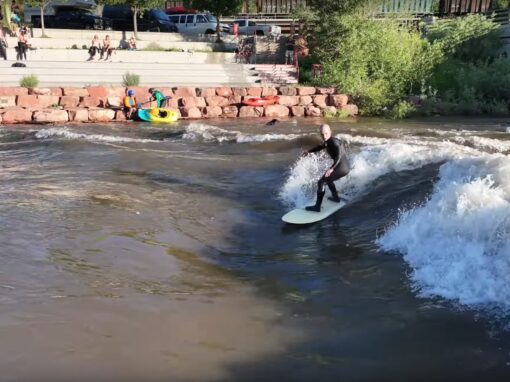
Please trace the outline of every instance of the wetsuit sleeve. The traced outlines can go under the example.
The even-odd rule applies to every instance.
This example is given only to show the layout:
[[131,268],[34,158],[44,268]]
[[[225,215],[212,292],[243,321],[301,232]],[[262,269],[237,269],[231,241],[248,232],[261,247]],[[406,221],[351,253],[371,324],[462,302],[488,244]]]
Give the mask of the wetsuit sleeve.
[[321,144],[307,151],[309,153],[314,153],[322,150],[326,148],[326,144],[324,143]]

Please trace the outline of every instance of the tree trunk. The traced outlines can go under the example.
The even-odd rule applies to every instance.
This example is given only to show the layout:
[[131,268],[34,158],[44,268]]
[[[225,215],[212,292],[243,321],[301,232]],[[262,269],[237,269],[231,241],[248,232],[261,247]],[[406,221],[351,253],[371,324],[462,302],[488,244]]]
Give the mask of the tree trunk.
[[133,7],[133,15],[134,31],[134,35],[137,40],[138,40],[138,36],[137,34],[138,30],[137,25],[137,15],[139,11],[138,7],[134,6],[136,7]]
[[2,4],[2,13],[4,17],[3,18],[3,23],[4,27],[8,28],[10,32],[9,32],[10,34],[12,30],[10,21],[11,17],[11,2],[7,1],[3,1]]
[[219,15],[216,15],[217,19],[217,24],[216,29],[217,37],[216,41],[217,43],[221,43],[222,41],[220,31],[220,21],[221,15],[217,14]]
[[41,4],[40,13],[41,21],[42,37],[46,37],[45,30],[44,13],[44,9],[46,5],[45,2],[42,2]]

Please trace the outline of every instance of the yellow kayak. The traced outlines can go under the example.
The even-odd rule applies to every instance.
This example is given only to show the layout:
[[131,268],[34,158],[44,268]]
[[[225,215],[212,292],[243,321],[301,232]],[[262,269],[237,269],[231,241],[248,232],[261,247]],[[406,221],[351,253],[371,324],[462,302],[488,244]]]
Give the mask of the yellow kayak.
[[137,113],[139,118],[144,121],[166,123],[173,122],[177,121],[179,117],[177,113],[169,109],[159,108],[153,108],[149,109],[138,109]]

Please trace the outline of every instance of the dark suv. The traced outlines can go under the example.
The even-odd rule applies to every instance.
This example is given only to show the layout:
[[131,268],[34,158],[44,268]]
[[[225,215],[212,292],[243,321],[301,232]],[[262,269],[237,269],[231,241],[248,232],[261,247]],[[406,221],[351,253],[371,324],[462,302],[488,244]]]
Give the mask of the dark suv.
[[[137,18],[137,26],[139,31],[172,32],[178,32],[178,28],[161,9],[151,9],[143,12],[143,14]],[[134,31],[133,16],[133,12],[129,6],[111,6],[105,5],[103,9],[103,18],[110,20],[114,30],[129,31]]]
[[[107,29],[105,30],[111,29],[112,26],[110,20],[105,19],[94,14],[89,10],[81,8],[61,6],[62,7],[55,7],[55,16],[45,16],[44,20],[45,22],[45,26],[49,28],[76,29],[96,29],[100,30]],[[32,16],[32,22],[35,27],[41,27],[41,21],[40,16]]]

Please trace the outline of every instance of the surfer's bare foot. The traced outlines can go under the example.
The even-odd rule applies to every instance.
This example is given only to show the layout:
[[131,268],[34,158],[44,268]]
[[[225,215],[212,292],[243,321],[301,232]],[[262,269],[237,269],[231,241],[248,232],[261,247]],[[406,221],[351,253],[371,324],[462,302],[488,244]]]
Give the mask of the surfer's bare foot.
[[320,206],[315,205],[313,206],[308,206],[304,208],[308,211],[316,212],[320,212]]

